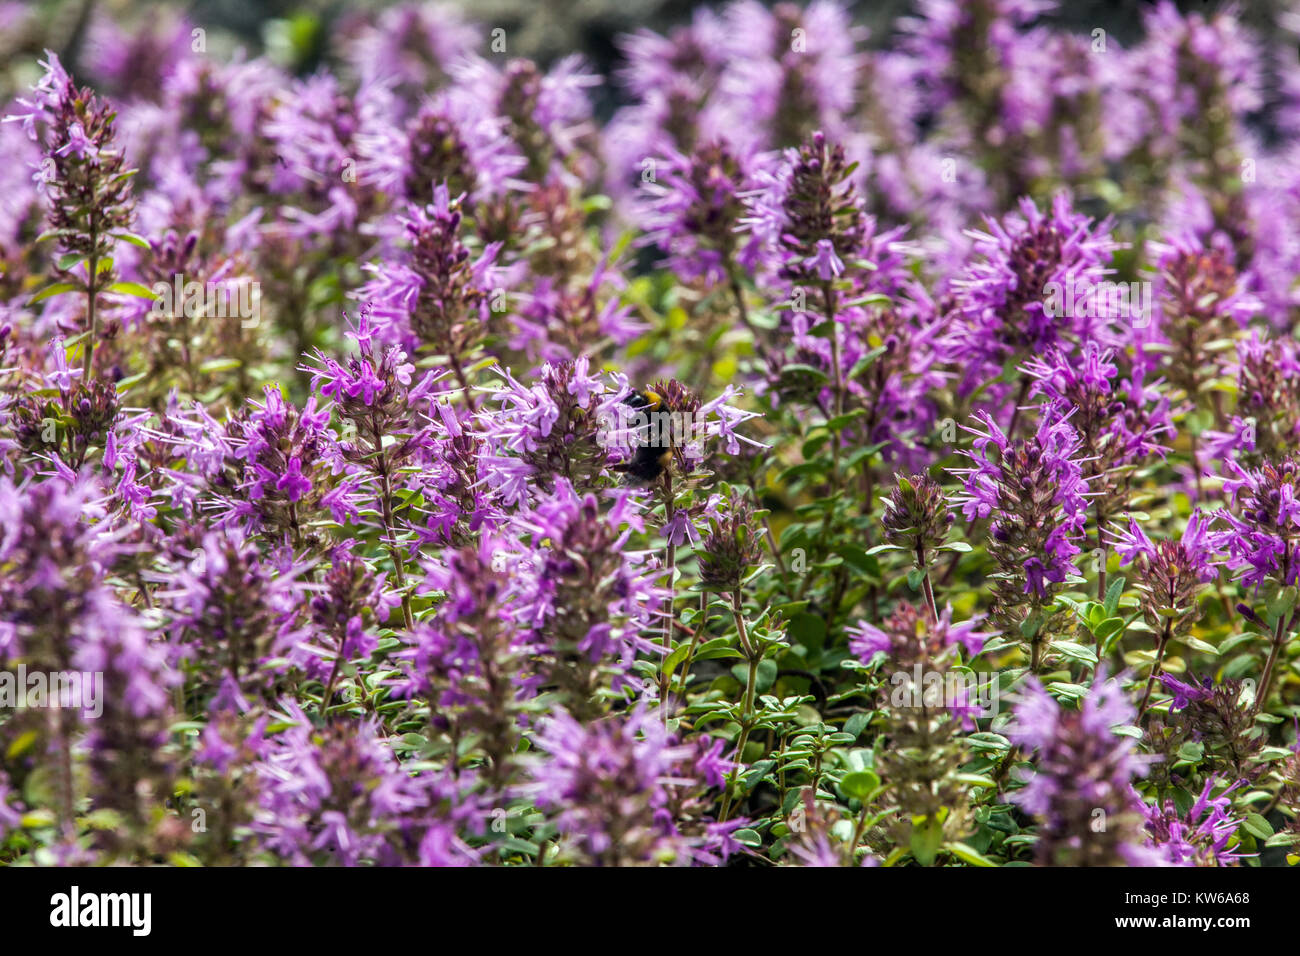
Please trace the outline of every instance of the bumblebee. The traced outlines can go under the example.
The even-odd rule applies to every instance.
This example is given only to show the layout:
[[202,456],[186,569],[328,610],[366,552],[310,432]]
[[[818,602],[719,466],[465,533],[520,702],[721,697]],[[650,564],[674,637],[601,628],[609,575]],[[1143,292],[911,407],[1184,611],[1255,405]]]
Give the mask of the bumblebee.
[[[650,436],[637,444],[631,457],[626,462],[613,466],[613,470],[626,474],[630,481],[643,484],[654,484],[671,466],[673,451],[670,429],[666,427],[660,428],[650,427]],[[647,389],[643,391],[635,391],[624,400],[624,404],[647,416],[664,410],[663,398],[658,392]]]

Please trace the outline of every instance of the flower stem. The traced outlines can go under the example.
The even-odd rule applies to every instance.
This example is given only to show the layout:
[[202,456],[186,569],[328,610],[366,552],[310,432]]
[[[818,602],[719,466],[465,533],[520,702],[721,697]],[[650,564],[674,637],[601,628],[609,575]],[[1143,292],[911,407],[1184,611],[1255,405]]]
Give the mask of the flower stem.
[[856,852],[864,829],[869,808],[869,805],[864,801],[863,806],[855,825],[852,839],[849,845],[849,858],[848,862],[850,866],[855,865]]
[[1258,713],[1265,705],[1270,693],[1277,661],[1283,648],[1287,641],[1289,628],[1285,626],[1285,615],[1280,615],[1276,624],[1271,649],[1260,682],[1260,690],[1256,697],[1252,710],[1252,715]]
[[58,750],[58,780],[59,818],[60,828],[65,838],[71,840],[75,835],[75,802],[70,735],[66,732],[62,708],[52,707],[49,712],[49,721],[51,728],[51,735]]
[[92,254],[87,261],[89,273],[88,278],[87,291],[88,330],[83,353],[83,382],[88,384],[90,379],[92,366],[93,354],[98,332],[97,323],[96,292],[98,265],[98,257]]
[[1021,383],[1017,397],[1014,402],[1012,414],[1006,433],[1006,437],[1008,441],[1014,440],[1016,428],[1018,424],[1022,407],[1026,399],[1030,382],[1029,377],[1022,377]]
[[938,620],[937,606],[925,557],[923,546],[918,543],[916,550],[917,568],[923,572],[922,584],[927,606],[931,616],[931,622],[937,624]]
[[727,820],[733,807],[732,802],[732,792],[739,774],[745,748],[755,722],[754,707],[757,679],[757,669],[760,657],[749,639],[745,625],[742,610],[740,593],[737,589],[731,596],[731,605],[741,644],[748,661],[748,670],[745,694],[743,700],[741,733],[738,739],[736,755],[736,764],[728,779],[722,808],[719,817],[720,822]]
[[[664,660],[660,667],[659,692],[660,709],[665,724],[669,718],[668,703],[669,678],[665,664],[672,649],[672,634],[675,617],[675,579],[676,547],[670,539],[665,542],[665,564],[667,571],[668,604],[662,637]],[[665,527],[671,524],[675,513],[673,488],[671,472],[665,471],[663,475],[663,489],[665,505]]]
[[1138,718],[1140,721],[1146,711],[1155,683],[1161,671],[1163,659],[1170,640],[1172,628],[1172,621],[1167,619],[1164,632],[1159,641],[1156,659],[1153,665],[1138,712]]
[[378,424],[371,418],[371,429],[375,449],[379,456],[376,469],[381,480],[381,510],[385,534],[385,544],[394,566],[394,574],[401,596],[404,624],[408,631],[413,628],[413,616],[401,550],[396,541],[394,513],[392,507],[392,489],[387,462],[383,450],[382,436]]
[[1094,510],[1096,526],[1098,552],[1100,551],[1098,577],[1098,601],[1104,601],[1107,589],[1107,554],[1103,534],[1103,528],[1104,522],[1100,500],[1096,500]]
[[834,410],[837,417],[843,415],[843,401],[844,387],[841,355],[840,334],[837,319],[837,310],[833,288],[831,282],[824,282],[822,286],[824,309],[826,320],[832,323],[832,330],[833,334],[831,339],[834,391]]
[[449,362],[457,382],[465,396],[469,410],[473,413],[478,413],[478,406],[470,384],[460,364],[458,355]]
[[[836,418],[843,416],[843,395],[844,389],[839,328],[836,316],[837,312],[834,293],[830,282],[825,282],[822,286],[824,312],[827,321],[832,322],[832,336],[831,340],[833,375],[833,410]],[[837,493],[840,488],[840,434],[834,433],[830,437],[833,466],[833,485]]]

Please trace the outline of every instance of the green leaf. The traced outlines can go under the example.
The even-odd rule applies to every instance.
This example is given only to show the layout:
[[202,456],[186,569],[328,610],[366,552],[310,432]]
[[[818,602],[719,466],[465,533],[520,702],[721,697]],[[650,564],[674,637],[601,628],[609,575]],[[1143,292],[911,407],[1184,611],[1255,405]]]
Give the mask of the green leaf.
[[915,817],[913,821],[913,828],[910,840],[910,848],[917,861],[924,866],[928,866],[932,864],[943,841],[943,829],[942,824],[939,820],[929,817]]
[[539,852],[540,847],[537,843],[514,836],[508,834],[501,842],[501,846],[506,850],[530,856],[534,856]]
[[885,353],[886,349],[883,345],[871,350],[865,354],[854,364],[849,373],[848,378],[855,379],[870,368],[879,357]]
[[[1101,644],[1103,657],[1109,655],[1114,647],[1133,623],[1133,618],[1126,622],[1115,617],[1102,622],[1101,629],[1102,633],[1097,634]],[[1110,622],[1120,620],[1120,626],[1114,628]]]
[[795,380],[810,378],[817,384],[825,383],[830,381],[829,376],[822,370],[809,365],[794,363],[782,367],[780,378],[783,382],[788,379]]
[[1065,682],[1055,682],[1047,684],[1047,690],[1059,699],[1079,699],[1088,695],[1089,688],[1081,684]]
[[880,785],[880,778],[874,772],[865,770],[846,774],[840,781],[839,790],[846,798],[855,799],[861,802],[866,802],[870,796]]
[[695,661],[704,661],[718,659],[723,659],[742,658],[743,654],[739,650],[729,647],[716,647],[708,650],[698,652],[695,657]]
[[12,760],[20,756],[28,750],[39,738],[39,733],[34,730],[30,730],[17,736],[9,746],[5,753],[6,760]]
[[118,281],[107,287],[106,291],[119,294],[127,295],[151,301],[155,301],[159,298],[154,292],[140,283],[128,281]]
[[20,825],[26,829],[38,829],[53,826],[57,823],[57,815],[51,810],[42,808],[25,813],[21,818]]
[[954,841],[950,841],[943,844],[943,848],[965,862],[980,867],[994,867],[997,865],[966,844]]
[[667,657],[664,661],[662,667],[662,672],[670,679],[677,666],[681,664],[686,658],[690,650],[691,646],[689,642],[684,642],[676,647]]
[[859,713],[851,716],[844,724],[844,732],[853,737],[855,741],[860,735],[870,721],[870,714],[864,713]]
[[121,829],[124,824],[122,817],[117,811],[109,808],[101,808],[93,811],[81,818],[82,822],[91,829],[105,831],[115,831]]
[[1058,640],[1053,642],[1052,649],[1071,660],[1088,665],[1093,665],[1097,663],[1096,651],[1091,647],[1069,641]]
[[199,366],[199,372],[205,374],[212,374],[241,368],[242,362],[237,359],[224,357],[211,359],[204,362]]
[[129,232],[120,232],[109,234],[114,238],[145,249],[150,249],[151,247],[147,240],[136,234]]
[[841,553],[845,563],[850,565],[861,574],[873,578],[879,578],[879,564],[875,557],[871,555],[856,545],[847,544],[842,546]]
[[83,291],[79,285],[69,282],[56,282],[46,287],[34,295],[27,303],[31,305],[43,300],[54,295],[77,291]]
[[858,419],[866,416],[867,412],[866,409],[856,409],[845,414],[833,417],[827,422],[826,426],[829,431],[838,433]]
[[1242,826],[1252,835],[1261,840],[1267,840],[1274,835],[1274,831],[1270,823],[1261,815],[1257,813],[1249,813],[1244,820]]
[[1006,752],[1011,748],[1009,739],[999,734],[988,732],[980,732],[969,735],[965,738],[970,745],[972,749],[983,752],[1002,753]]
[[1125,579],[1121,577],[1113,580],[1108,587],[1104,600],[1105,613],[1107,618],[1111,618],[1115,617],[1118,607],[1120,598],[1125,586]]
[[1190,635],[1186,635],[1179,639],[1185,646],[1198,652],[1216,658],[1219,654],[1219,648],[1214,645]]
[[131,387],[146,379],[149,373],[144,372],[134,375],[125,377],[116,383],[116,390],[119,394],[123,394],[128,391]]
[[826,622],[822,617],[807,613],[800,613],[791,617],[787,626],[787,635],[795,642],[811,649],[819,649],[824,646],[826,637]]
[[1204,756],[1204,745],[1199,742],[1190,741],[1181,745],[1178,751],[1179,758],[1195,764],[1200,762]]
[[1093,628],[1093,632],[1099,641],[1104,643],[1106,640],[1120,633],[1124,630],[1125,623],[1122,618],[1114,617],[1106,617]]

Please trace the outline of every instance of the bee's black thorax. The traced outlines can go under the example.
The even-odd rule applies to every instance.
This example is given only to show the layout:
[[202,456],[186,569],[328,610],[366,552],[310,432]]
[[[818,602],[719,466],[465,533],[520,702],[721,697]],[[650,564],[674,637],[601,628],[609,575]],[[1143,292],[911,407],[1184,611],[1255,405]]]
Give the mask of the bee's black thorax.
[[[638,438],[631,458],[614,468],[637,482],[652,483],[671,467],[673,452],[671,430],[664,422],[651,420]],[[624,400],[625,404],[648,416],[656,416],[665,411],[662,397],[655,391],[647,389],[642,391],[635,391]]]

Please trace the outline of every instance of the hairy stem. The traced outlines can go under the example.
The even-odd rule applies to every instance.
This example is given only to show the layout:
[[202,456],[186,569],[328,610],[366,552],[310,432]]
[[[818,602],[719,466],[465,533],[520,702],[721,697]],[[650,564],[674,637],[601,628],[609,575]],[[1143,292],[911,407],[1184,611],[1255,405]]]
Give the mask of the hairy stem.
[[1286,615],[1280,615],[1276,624],[1271,649],[1260,682],[1260,690],[1256,697],[1252,710],[1252,714],[1258,713],[1266,704],[1274,677],[1275,668],[1282,649],[1288,641],[1288,629],[1285,625]]
[[1166,620],[1165,628],[1158,645],[1157,655],[1147,682],[1143,697],[1138,712],[1138,718],[1140,721],[1146,711],[1156,680],[1161,672],[1163,659],[1171,637],[1172,627],[1172,620]]
[[[675,620],[675,578],[676,548],[670,539],[665,542],[665,564],[667,572],[668,606],[662,634],[662,641],[664,660],[660,667],[659,692],[660,707],[665,724],[668,719],[668,700],[669,680],[666,662],[672,648],[672,633]],[[671,525],[675,514],[673,486],[671,472],[665,471],[662,478],[665,507],[665,526]]]
[[937,624],[939,617],[935,598],[923,546],[918,543],[916,549],[916,556],[917,568],[923,572],[922,585],[927,607],[930,613],[932,623]]
[[736,763],[728,779],[722,808],[719,817],[720,821],[728,820],[733,806],[733,790],[739,774],[745,748],[755,723],[754,704],[756,694],[757,670],[760,657],[749,639],[743,617],[740,594],[738,590],[731,595],[731,605],[741,644],[748,661],[748,673],[743,703],[741,731],[738,740],[736,754]]
[[88,329],[83,352],[83,382],[88,384],[91,376],[93,353],[97,338],[98,330],[96,301],[97,289],[98,257],[92,253],[88,260],[87,308],[88,316]]

